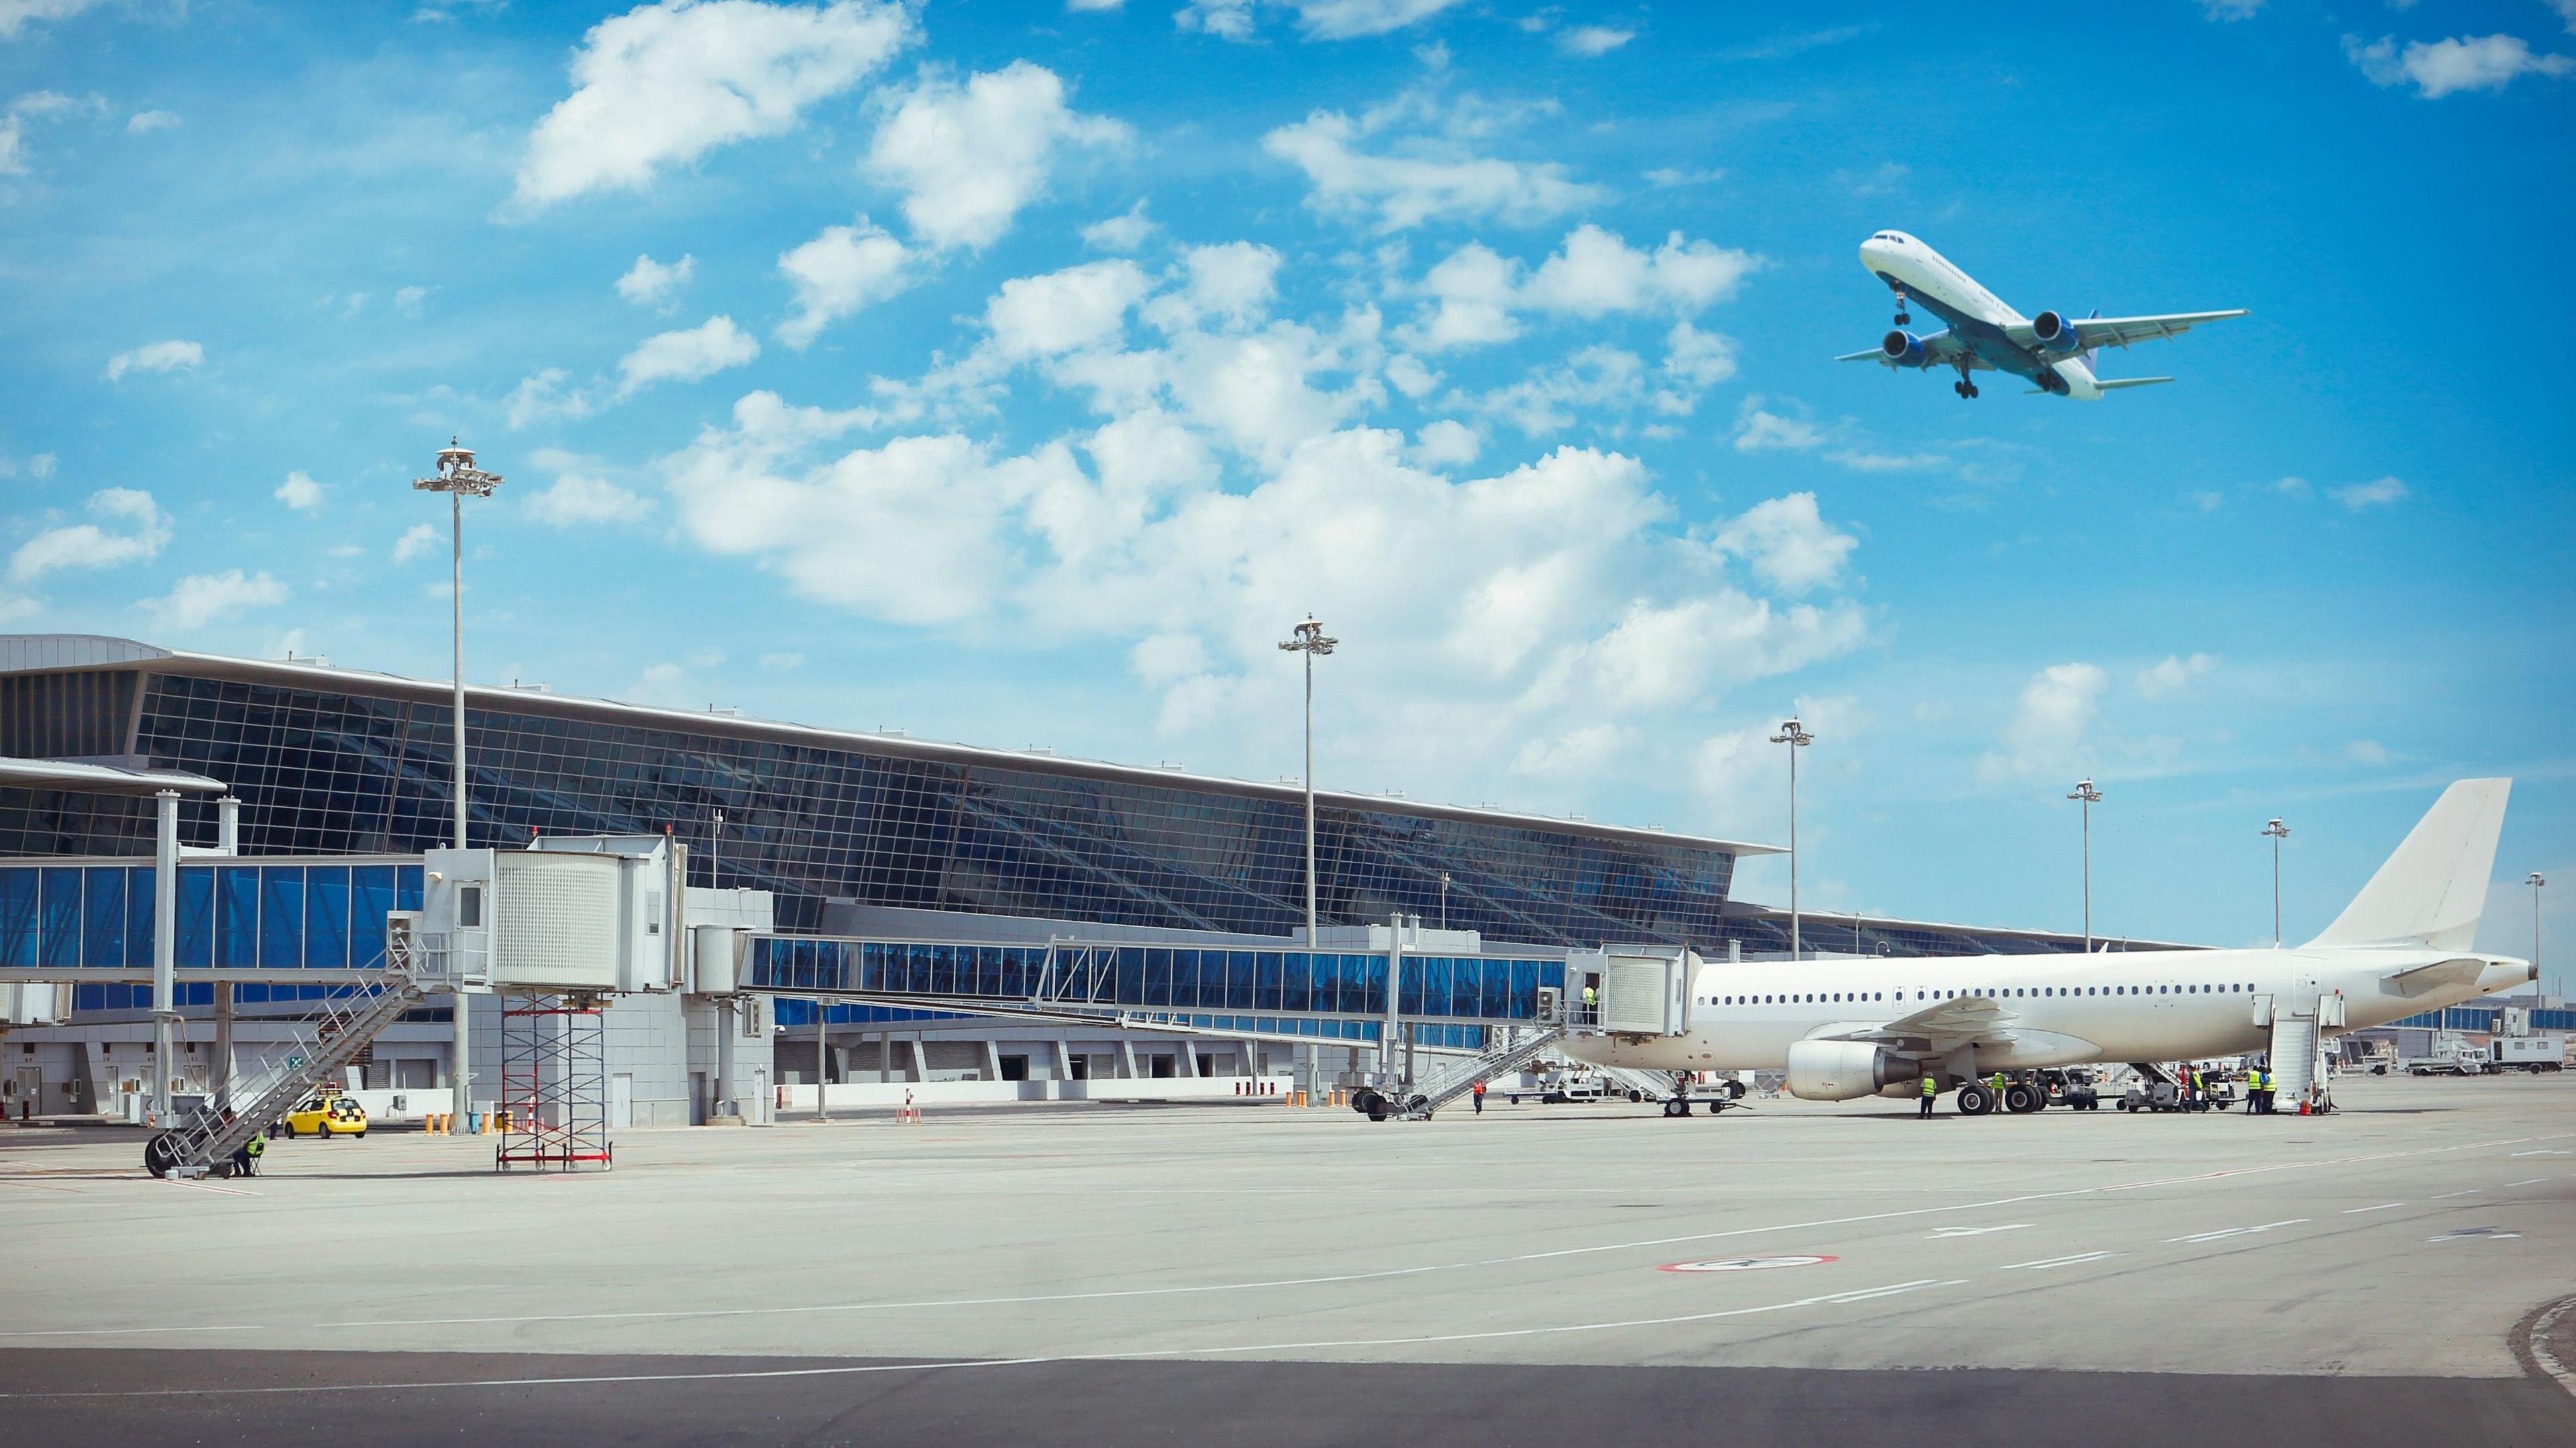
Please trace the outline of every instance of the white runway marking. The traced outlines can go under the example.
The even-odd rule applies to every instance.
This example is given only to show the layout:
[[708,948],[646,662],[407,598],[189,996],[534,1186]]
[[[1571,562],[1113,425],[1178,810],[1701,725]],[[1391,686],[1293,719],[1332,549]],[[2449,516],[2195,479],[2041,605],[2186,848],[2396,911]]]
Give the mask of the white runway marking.
[[[1308,1277],[1077,1292],[718,1309],[673,1308],[542,1314],[324,1321],[304,1325],[319,1329],[489,1326],[565,1322],[691,1320],[993,1306],[1217,1294],[1372,1281],[1736,1238],[2006,1207],[2292,1171],[2355,1165],[2481,1149],[2539,1139],[2565,1139],[2567,1132],[2341,1157],[2277,1163],[2107,1185],[2020,1194],[1978,1201],[1557,1249],[1526,1254]],[[210,1326],[178,1328],[54,1330],[0,1330],[0,1340],[41,1336],[273,1330],[269,1328]]]
[[2166,1239],[2167,1243],[2202,1243],[2236,1236],[2266,1232],[2279,1227],[2304,1223],[2311,1219],[2287,1219],[2281,1221],[2246,1227],[2230,1228]]
[[2362,1208],[2346,1209],[2345,1214],[2357,1214],[2379,1211],[2407,1205],[2403,1202],[2392,1202]]
[[2441,1200],[2479,1193],[2484,1189],[2467,1189],[2439,1195],[2432,1200]]
[[2002,1270],[2045,1270],[2058,1267],[2108,1259],[2122,1254],[2108,1251],[2096,1251],[2006,1265]]
[[2516,1158],[2543,1155],[2565,1155],[2570,1154],[2570,1149],[2538,1149],[2534,1150],[2510,1153],[2510,1156]]
[[1054,1364],[1404,1346],[1659,1327],[1771,1313],[1813,1306],[1843,1305],[1961,1283],[1967,1279],[1920,1279],[1909,1282],[1754,1306],[1661,1317],[1391,1338],[1322,1340],[983,1359],[743,1371],[453,1380],[413,1383],[392,1382],[0,1394],[0,1399],[111,1398],[152,1398],[219,1394],[256,1396],[290,1394],[798,1378]]
[[2572,1394],[2576,1394],[2576,1372],[2558,1358],[2552,1349],[2550,1338],[2552,1328],[2558,1319],[2576,1305],[2576,1298],[2568,1298],[2546,1311],[2534,1322],[2530,1337],[2530,1345],[2535,1359],[2542,1368]]
[[2509,1188],[2538,1183],[2547,1180],[2547,1178],[2532,1178],[2505,1184]]
[[1945,1227],[1936,1229],[1929,1235],[1933,1240],[1967,1237],[2028,1228],[2035,1224],[2020,1223],[1978,1227]]
[[258,1197],[261,1193],[214,1185],[210,1183],[185,1180],[174,1178],[161,1179],[167,1185],[240,1196]]

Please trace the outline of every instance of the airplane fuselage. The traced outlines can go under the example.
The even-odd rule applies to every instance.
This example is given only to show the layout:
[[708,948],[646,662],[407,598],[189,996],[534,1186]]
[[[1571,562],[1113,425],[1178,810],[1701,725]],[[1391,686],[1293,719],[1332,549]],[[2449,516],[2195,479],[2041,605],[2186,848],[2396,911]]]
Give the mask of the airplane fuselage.
[[1908,305],[1919,306],[1939,317],[1970,351],[1997,370],[2029,380],[2046,391],[2079,400],[2100,400],[2103,394],[2088,362],[2081,356],[2052,357],[2013,341],[2005,329],[2029,327],[2030,321],[1927,244],[1900,232],[1883,232],[1862,243],[1859,256],[1865,269],[1903,297]]
[[[2415,946],[2140,952],[1700,964],[1692,980],[1687,1035],[1636,1039],[1589,1035],[1568,1038],[1566,1054],[1598,1064],[1660,1070],[1782,1069],[1793,1042],[1884,1026],[1952,999],[1988,999],[2005,1014],[1998,1041],[1975,1047],[1976,1069],[2017,1069],[2082,1063],[2180,1060],[2236,1055],[2264,1049],[2270,1033],[2256,1022],[2258,998],[2283,1002],[2341,994],[2346,1029],[2377,1025],[2527,983],[2536,972],[2521,960]],[[2416,967],[2465,961],[2455,981],[2404,993],[2389,977]]]

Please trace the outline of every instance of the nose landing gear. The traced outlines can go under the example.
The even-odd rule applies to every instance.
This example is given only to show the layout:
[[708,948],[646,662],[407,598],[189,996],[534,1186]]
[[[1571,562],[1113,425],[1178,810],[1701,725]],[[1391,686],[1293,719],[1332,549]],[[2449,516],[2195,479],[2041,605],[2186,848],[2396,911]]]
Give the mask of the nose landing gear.
[[1894,315],[1894,325],[1901,327],[1909,325],[1911,320],[1904,291],[1900,286],[1896,291],[1896,309]]

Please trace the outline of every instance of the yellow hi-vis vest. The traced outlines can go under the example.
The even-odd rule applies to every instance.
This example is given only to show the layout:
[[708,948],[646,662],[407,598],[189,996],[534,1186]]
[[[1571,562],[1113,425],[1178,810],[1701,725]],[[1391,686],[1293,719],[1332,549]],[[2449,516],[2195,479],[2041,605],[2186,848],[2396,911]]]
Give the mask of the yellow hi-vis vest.
[[1932,1097],[1937,1095],[1938,1089],[1936,1079],[1926,1075],[1921,1082],[1921,1095],[1925,1097]]

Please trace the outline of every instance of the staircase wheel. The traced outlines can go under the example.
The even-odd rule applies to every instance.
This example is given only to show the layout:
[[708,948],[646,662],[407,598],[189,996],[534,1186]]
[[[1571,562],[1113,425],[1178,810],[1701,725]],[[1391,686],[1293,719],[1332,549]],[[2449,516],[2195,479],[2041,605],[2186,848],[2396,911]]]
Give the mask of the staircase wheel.
[[1386,1102],[1372,1093],[1369,1102],[1363,1109],[1372,1121],[1385,1121],[1389,1114]]
[[149,1139],[144,1152],[144,1164],[148,1173],[155,1179],[166,1178],[175,1164],[177,1152],[173,1133],[162,1132]]
[[1729,1099],[1740,1100],[1746,1095],[1746,1088],[1742,1080],[1735,1080],[1727,1083],[1727,1094]]
[[1416,1094],[1411,1097],[1407,1103],[1407,1110],[1419,1112],[1425,1111],[1429,1103],[1426,1095]]

